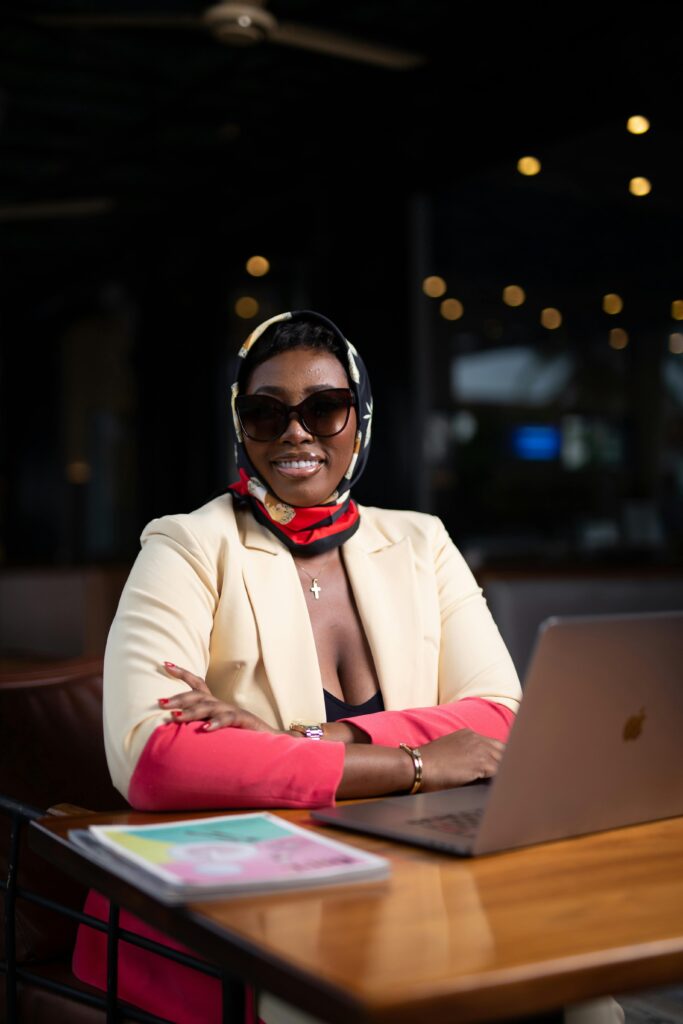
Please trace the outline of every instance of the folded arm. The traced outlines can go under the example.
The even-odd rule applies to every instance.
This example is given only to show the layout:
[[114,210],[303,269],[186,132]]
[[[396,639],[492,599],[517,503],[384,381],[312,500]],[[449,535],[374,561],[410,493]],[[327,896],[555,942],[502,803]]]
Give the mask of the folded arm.
[[[160,726],[153,732],[136,766],[129,789],[129,801],[135,808],[145,810],[175,810],[258,807],[313,807],[333,804],[335,799],[375,796],[409,791],[416,775],[412,758],[398,747],[316,741],[231,727],[206,732],[198,722]],[[504,745],[463,728],[421,746],[424,769],[422,788],[426,791],[456,786],[495,774]]]
[[143,535],[144,545],[126,585],[109,638],[105,660],[105,740],[113,781],[135,807],[149,810],[262,806],[301,807],[332,803],[335,797],[379,795],[411,787],[412,761],[396,744],[421,745],[425,753],[425,788],[454,784],[493,773],[517,702],[519,684],[506,651],[473,578],[439,522],[433,536],[442,624],[441,628],[438,706],[402,711],[390,711],[356,720],[353,733],[371,743],[313,743],[277,730],[257,731],[250,725],[207,730],[203,724],[174,722],[160,702],[178,694],[178,683],[163,666],[169,654],[206,676],[219,589],[215,555],[208,556],[181,516],[160,526],[151,523]]

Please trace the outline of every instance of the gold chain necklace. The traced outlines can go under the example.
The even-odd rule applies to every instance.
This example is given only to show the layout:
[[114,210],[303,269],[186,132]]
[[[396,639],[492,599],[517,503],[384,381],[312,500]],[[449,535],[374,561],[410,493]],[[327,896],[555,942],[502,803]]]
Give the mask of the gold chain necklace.
[[[319,600],[322,589],[319,583],[320,571],[314,575],[310,574],[297,560],[293,558],[296,567],[305,573],[311,581],[311,585],[308,589],[313,594],[315,601]],[[330,557],[327,561],[331,561]]]

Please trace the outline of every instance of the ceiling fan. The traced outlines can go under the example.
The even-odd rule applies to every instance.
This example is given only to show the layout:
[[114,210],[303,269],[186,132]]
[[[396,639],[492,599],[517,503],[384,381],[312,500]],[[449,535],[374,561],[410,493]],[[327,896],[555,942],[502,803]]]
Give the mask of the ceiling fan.
[[234,46],[246,46],[265,42],[299,49],[394,70],[410,70],[423,64],[425,59],[422,55],[332,31],[295,22],[279,22],[266,7],[266,0],[250,0],[250,2],[219,2],[207,8],[201,15],[113,14],[91,14],[36,15],[32,20],[41,24],[82,29],[202,29],[211,33],[219,42]]

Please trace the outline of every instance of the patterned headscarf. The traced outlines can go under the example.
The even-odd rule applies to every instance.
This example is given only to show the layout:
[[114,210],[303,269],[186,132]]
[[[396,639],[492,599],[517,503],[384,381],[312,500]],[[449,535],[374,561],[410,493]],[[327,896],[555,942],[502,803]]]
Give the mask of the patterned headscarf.
[[[249,507],[257,520],[277,536],[294,553],[319,554],[341,545],[358,529],[360,518],[358,508],[351,498],[351,489],[363,472],[368,458],[372,424],[373,403],[366,369],[356,349],[344,336],[336,325],[323,315],[312,311],[301,310],[283,313],[266,320],[254,329],[239,350],[237,378],[231,389],[232,420],[236,438],[235,455],[241,479],[229,488],[237,504]],[[243,365],[239,360],[244,359],[271,325],[296,320],[318,323],[330,330],[339,343],[339,347],[355,398],[358,424],[353,452],[348,468],[334,491],[324,503],[316,506],[291,506],[272,493],[259,478],[246,450],[234,401],[240,392]]]

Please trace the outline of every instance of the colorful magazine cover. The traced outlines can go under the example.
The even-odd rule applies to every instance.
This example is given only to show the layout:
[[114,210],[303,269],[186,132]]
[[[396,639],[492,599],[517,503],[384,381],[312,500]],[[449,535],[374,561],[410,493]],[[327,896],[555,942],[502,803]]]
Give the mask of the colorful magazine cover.
[[107,866],[162,898],[175,900],[234,894],[245,890],[285,888],[306,885],[361,880],[386,876],[390,867],[387,860],[293,824],[267,812],[260,812],[138,826],[92,826],[87,830],[73,830],[69,838],[100,861],[109,858]]

